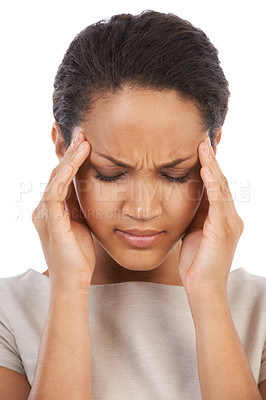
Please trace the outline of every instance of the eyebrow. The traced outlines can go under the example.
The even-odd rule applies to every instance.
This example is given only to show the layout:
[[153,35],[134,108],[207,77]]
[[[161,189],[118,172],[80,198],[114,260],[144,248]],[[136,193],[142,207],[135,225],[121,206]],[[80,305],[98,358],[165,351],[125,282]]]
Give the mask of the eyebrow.
[[[192,155],[184,158],[180,158],[172,161],[172,162],[159,165],[158,167],[157,165],[158,170],[160,168],[164,169],[165,168],[170,168],[180,164],[187,160],[188,160],[194,157],[194,155]],[[103,158],[107,159],[116,165],[121,167],[132,168],[134,168],[133,167],[125,163],[115,159],[111,156],[100,153],[95,152],[95,154],[96,154]]]

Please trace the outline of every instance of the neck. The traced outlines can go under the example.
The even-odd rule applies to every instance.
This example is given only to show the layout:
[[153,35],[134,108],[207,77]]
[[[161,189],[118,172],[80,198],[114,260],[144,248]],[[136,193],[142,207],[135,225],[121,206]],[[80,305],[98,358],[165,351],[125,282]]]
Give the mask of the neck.
[[103,248],[94,236],[93,236],[96,254],[96,264],[91,283],[93,285],[115,283],[134,281],[142,281],[158,283],[168,285],[183,286],[178,270],[178,263],[180,250],[182,243],[181,239],[171,251],[163,262],[158,266],[151,270],[145,271],[138,271],[125,268],[118,264]]

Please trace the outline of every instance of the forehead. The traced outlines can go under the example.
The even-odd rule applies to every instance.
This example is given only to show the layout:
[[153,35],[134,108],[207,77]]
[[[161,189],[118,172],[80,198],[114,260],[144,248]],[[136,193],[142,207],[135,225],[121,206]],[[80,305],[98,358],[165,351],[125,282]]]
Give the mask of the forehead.
[[116,93],[104,97],[100,97],[94,102],[91,110],[87,115],[81,126],[87,139],[95,146],[107,149],[111,147],[119,147],[134,145],[135,148],[154,150],[166,150],[176,145],[179,148],[184,147],[184,151],[194,143],[198,143],[202,136],[206,134],[201,115],[199,109],[191,102],[183,99],[173,90],[164,90],[160,91],[156,90],[126,88]]

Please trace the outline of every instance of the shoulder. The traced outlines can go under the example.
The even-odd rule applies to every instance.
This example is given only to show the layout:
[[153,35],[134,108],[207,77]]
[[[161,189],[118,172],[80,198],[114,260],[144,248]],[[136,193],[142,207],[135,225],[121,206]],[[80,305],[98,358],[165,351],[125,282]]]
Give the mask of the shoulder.
[[231,284],[231,286],[238,286],[240,290],[241,288],[243,289],[256,288],[263,291],[264,292],[266,288],[266,277],[259,276],[247,271],[243,268],[238,268],[237,270],[231,271],[229,281]]
[[259,276],[247,271],[243,268],[238,268],[230,273],[228,283],[228,293],[229,297],[235,301],[247,302],[250,304],[266,303],[266,277]]
[[25,284],[29,279],[30,275],[30,269],[27,270],[27,271],[17,275],[4,278],[0,278],[0,300],[2,300],[3,296],[10,295],[20,292],[24,288]]
[[49,278],[48,278],[34,270],[30,268],[26,271],[22,273],[17,275],[4,278],[0,278],[0,305],[3,311],[7,311],[7,313],[11,313],[16,311],[16,309],[25,307],[33,301],[39,295],[49,290]]

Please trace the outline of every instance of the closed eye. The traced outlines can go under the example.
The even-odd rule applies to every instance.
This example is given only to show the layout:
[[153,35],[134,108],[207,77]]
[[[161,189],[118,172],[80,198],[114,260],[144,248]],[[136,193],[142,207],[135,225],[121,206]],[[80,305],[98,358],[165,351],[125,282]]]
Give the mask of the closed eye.
[[[175,183],[182,183],[186,182],[190,179],[192,179],[189,176],[190,171],[188,174],[182,177],[174,178],[176,177],[171,177],[165,174],[162,174],[162,175],[168,182]],[[94,177],[98,180],[106,182],[111,182],[116,181],[126,174],[125,173],[112,177],[108,177],[99,173],[96,173],[98,174]]]

